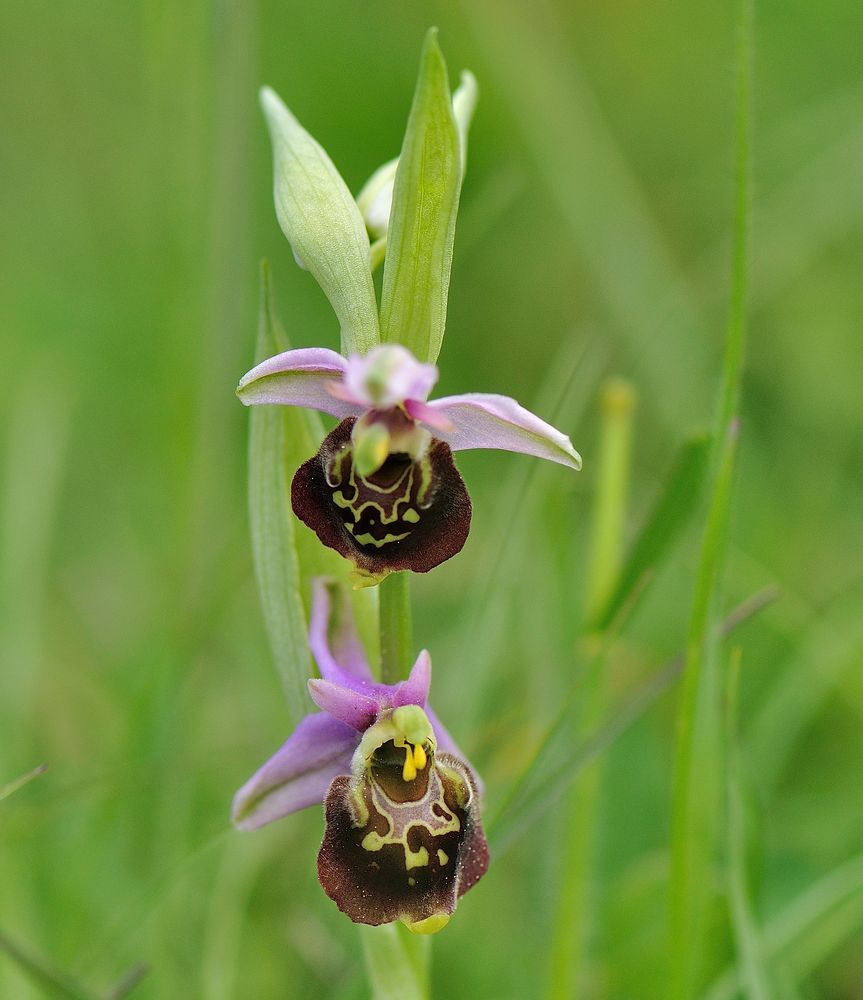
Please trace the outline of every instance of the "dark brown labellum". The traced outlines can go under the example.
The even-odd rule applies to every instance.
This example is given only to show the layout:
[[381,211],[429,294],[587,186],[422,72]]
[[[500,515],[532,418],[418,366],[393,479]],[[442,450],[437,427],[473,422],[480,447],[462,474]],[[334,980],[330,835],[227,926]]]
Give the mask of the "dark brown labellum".
[[475,783],[465,763],[448,754],[430,755],[426,766],[410,781],[404,781],[400,772],[405,751],[397,749],[391,762],[378,754],[365,776],[339,776],[332,781],[325,805],[327,828],[318,859],[318,877],[325,891],[354,922],[376,925],[401,920],[410,925],[452,914],[459,898],[480,879],[488,867],[488,850],[480,821]]
[[355,418],[346,418],[324,440],[318,453],[299,468],[292,482],[292,504],[295,514],[316,533],[321,542],[355,563],[359,569],[373,575],[401,570],[425,572],[461,551],[470,528],[471,502],[463,481],[454,464],[449,446],[433,438],[426,455],[418,461],[403,453],[390,454],[383,466],[365,479],[357,473],[352,460],[351,433]]

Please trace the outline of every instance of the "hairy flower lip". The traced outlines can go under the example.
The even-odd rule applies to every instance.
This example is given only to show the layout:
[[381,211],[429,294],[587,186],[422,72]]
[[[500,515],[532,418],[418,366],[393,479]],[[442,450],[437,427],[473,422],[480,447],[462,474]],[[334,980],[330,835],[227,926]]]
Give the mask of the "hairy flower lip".
[[366,479],[355,473],[350,452],[353,418],[347,418],[328,434],[316,455],[300,466],[291,483],[292,506],[297,516],[314,531],[321,542],[353,561],[361,572],[378,579],[394,571],[427,572],[459,552],[468,538],[471,518],[471,501],[446,444],[433,439],[423,460],[400,465],[397,456],[391,473],[395,481],[388,479],[386,466]]
[[309,642],[322,676],[309,682],[310,693],[321,711],[306,716],[280,750],[236,793],[232,818],[239,829],[252,830],[313,803],[325,801],[326,829],[318,857],[319,881],[329,896],[355,922],[378,924],[401,920],[418,933],[432,933],[445,925],[461,897],[482,877],[488,867],[488,851],[479,814],[480,783],[428,704],[432,660],[426,650],[420,653],[407,679],[391,686],[374,681],[341,589],[332,581],[315,580]]

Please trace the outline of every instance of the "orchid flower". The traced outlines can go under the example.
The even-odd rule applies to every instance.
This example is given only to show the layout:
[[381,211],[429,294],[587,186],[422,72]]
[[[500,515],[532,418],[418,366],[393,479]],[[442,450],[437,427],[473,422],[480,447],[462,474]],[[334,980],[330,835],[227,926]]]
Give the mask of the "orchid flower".
[[318,453],[301,466],[292,480],[292,502],[295,513],[328,546],[353,561],[361,572],[376,580],[395,570],[427,571],[459,552],[467,538],[472,510],[466,487],[454,464],[451,452],[474,448],[495,448],[537,456],[579,470],[582,462],[568,437],[508,397],[494,394],[470,393],[427,401],[439,374],[435,365],[421,363],[402,345],[386,344],[346,359],[330,349],[314,348],[286,351],[262,362],[241,378],[236,394],[245,405],[278,404],[312,408],[335,416],[341,421],[324,440]]
[[325,801],[326,830],[318,858],[318,877],[327,895],[355,922],[377,925],[400,920],[416,933],[431,933],[445,926],[459,899],[487,871],[488,851],[478,811],[479,786],[476,777],[427,703],[432,665],[427,651],[421,652],[407,679],[394,685],[375,683],[344,599],[334,608],[337,585],[317,579],[308,638],[322,678],[309,680],[309,693],[321,711],[305,716],[287,741],[236,794],[232,819],[240,829],[251,830],[313,804]]

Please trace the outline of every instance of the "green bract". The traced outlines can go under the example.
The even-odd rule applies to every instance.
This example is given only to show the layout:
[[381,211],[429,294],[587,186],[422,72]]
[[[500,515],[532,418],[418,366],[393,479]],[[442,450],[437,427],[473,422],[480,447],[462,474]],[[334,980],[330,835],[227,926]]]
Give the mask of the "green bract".
[[378,314],[370,264],[370,247],[365,225],[354,198],[324,149],[302,127],[273,90],[262,88],[261,101],[272,139],[274,162],[274,198],[278,220],[297,258],[314,276],[331,302],[340,322],[342,351],[364,353],[379,342]]
[[[456,215],[467,150],[467,135],[477,98],[476,79],[466,70],[454,95],[450,95],[445,62],[438,46],[436,28],[426,36],[417,86],[400,157],[389,161],[375,172],[355,200],[324,149],[302,127],[273,90],[264,87],[260,97],[273,140],[275,204],[279,221],[299,264],[312,273],[325,292],[340,319],[342,354],[365,354],[382,339],[407,346],[420,361],[437,359],[443,338]],[[372,274],[386,256],[379,324]],[[377,239],[371,246],[368,233]]]
[[455,121],[445,62],[439,47],[435,28],[427,34],[422,55],[419,76],[396,175],[383,282],[381,309],[382,340],[403,344],[421,361],[435,361],[439,353],[444,333],[452,251],[462,174],[459,131]]

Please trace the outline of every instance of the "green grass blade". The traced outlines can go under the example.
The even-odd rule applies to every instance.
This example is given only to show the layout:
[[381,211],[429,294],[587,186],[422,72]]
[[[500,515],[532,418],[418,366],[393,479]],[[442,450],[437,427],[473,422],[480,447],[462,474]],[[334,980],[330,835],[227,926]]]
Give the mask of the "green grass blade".
[[[587,762],[604,751],[650,709],[681,675],[685,656],[681,654],[642,683],[586,741],[573,749],[571,735],[580,689],[579,681],[572,686],[557,717],[541,738],[527,765],[503,796],[497,810],[485,825],[487,834],[495,856],[499,856],[551,806],[558,801]],[[776,588],[768,587],[752,595],[728,614],[718,630],[721,637],[727,636],[774,601],[777,596]]]
[[710,434],[700,432],[684,442],[676,458],[663,490],[639,535],[629,551],[615,587],[588,625],[588,631],[606,631],[626,605],[635,599],[642,584],[661,562],[663,557],[673,545],[697,508],[702,494],[711,442]]
[[753,913],[747,868],[747,851],[746,820],[743,791],[744,777],[737,728],[737,708],[739,684],[739,648],[734,653],[728,674],[725,741],[726,783],[727,882],[732,924],[742,978],[748,1000],[770,1000],[775,994],[771,984],[772,977],[766,958],[760,929]]
[[[852,933],[858,932],[863,920],[863,853],[840,865],[801,893],[766,924],[763,935],[767,954],[771,959],[788,961],[795,966],[798,975],[806,975],[825,954],[830,952]],[[734,1000],[739,994],[741,983],[738,969],[730,968],[717,978],[705,994],[705,1000]],[[835,928],[815,950],[807,946],[830,921],[842,915],[845,910],[849,918],[835,922]]]
[[372,1000],[426,1000],[430,997],[429,984],[429,959],[431,938],[413,934],[397,922],[374,927],[361,925],[360,931],[367,971],[372,988]]
[[[251,407],[249,441],[249,504],[254,565],[264,619],[273,656],[282,681],[291,723],[295,725],[308,710],[306,682],[312,672],[306,636],[307,624],[301,593],[300,570],[295,541],[295,524],[290,505],[290,477],[293,473],[286,460],[287,421],[303,420],[302,413],[275,406]],[[258,335],[256,358],[261,359],[278,352],[280,336],[274,314],[270,271],[266,262],[262,264]]]
[[[549,956],[548,998],[566,1000],[579,995],[588,958],[595,879],[594,863],[598,812],[601,799],[602,775],[599,760],[595,760],[583,772],[571,790],[562,831],[560,887]],[[616,378],[605,381],[600,393],[602,422],[597,461],[597,476],[586,601],[588,609],[598,607],[615,585],[622,557],[630,474],[635,396],[632,386],[624,380]],[[607,697],[603,656],[596,657],[583,686],[579,731],[585,735],[595,729],[605,714]]]
[[459,133],[454,119],[446,66],[438,44],[436,28],[428,31],[421,58],[419,76],[396,175],[385,259],[380,317],[382,340],[405,344],[421,362],[437,360],[444,333],[452,254],[461,180]]
[[47,764],[42,764],[14,780],[4,785],[0,786],[0,802],[10,796],[42,774],[47,770]]
[[17,964],[35,984],[39,985],[47,995],[62,998],[66,1000],[98,1000],[98,995],[89,992],[65,974],[51,967],[41,959],[24,950],[4,933],[0,931],[0,953],[4,953]]
[[750,168],[749,132],[752,17],[751,0],[740,0],[736,17],[737,39],[736,174],[730,305],[716,439],[719,452],[700,557],[687,641],[683,685],[677,715],[677,732],[672,793],[670,886],[669,891],[669,996],[674,1000],[690,1000],[702,971],[706,942],[706,916],[714,870],[719,796],[717,762],[720,743],[716,641],[713,622],[719,599],[721,573],[724,560],[738,434],[737,415],[745,338],[745,314],[747,286]]

